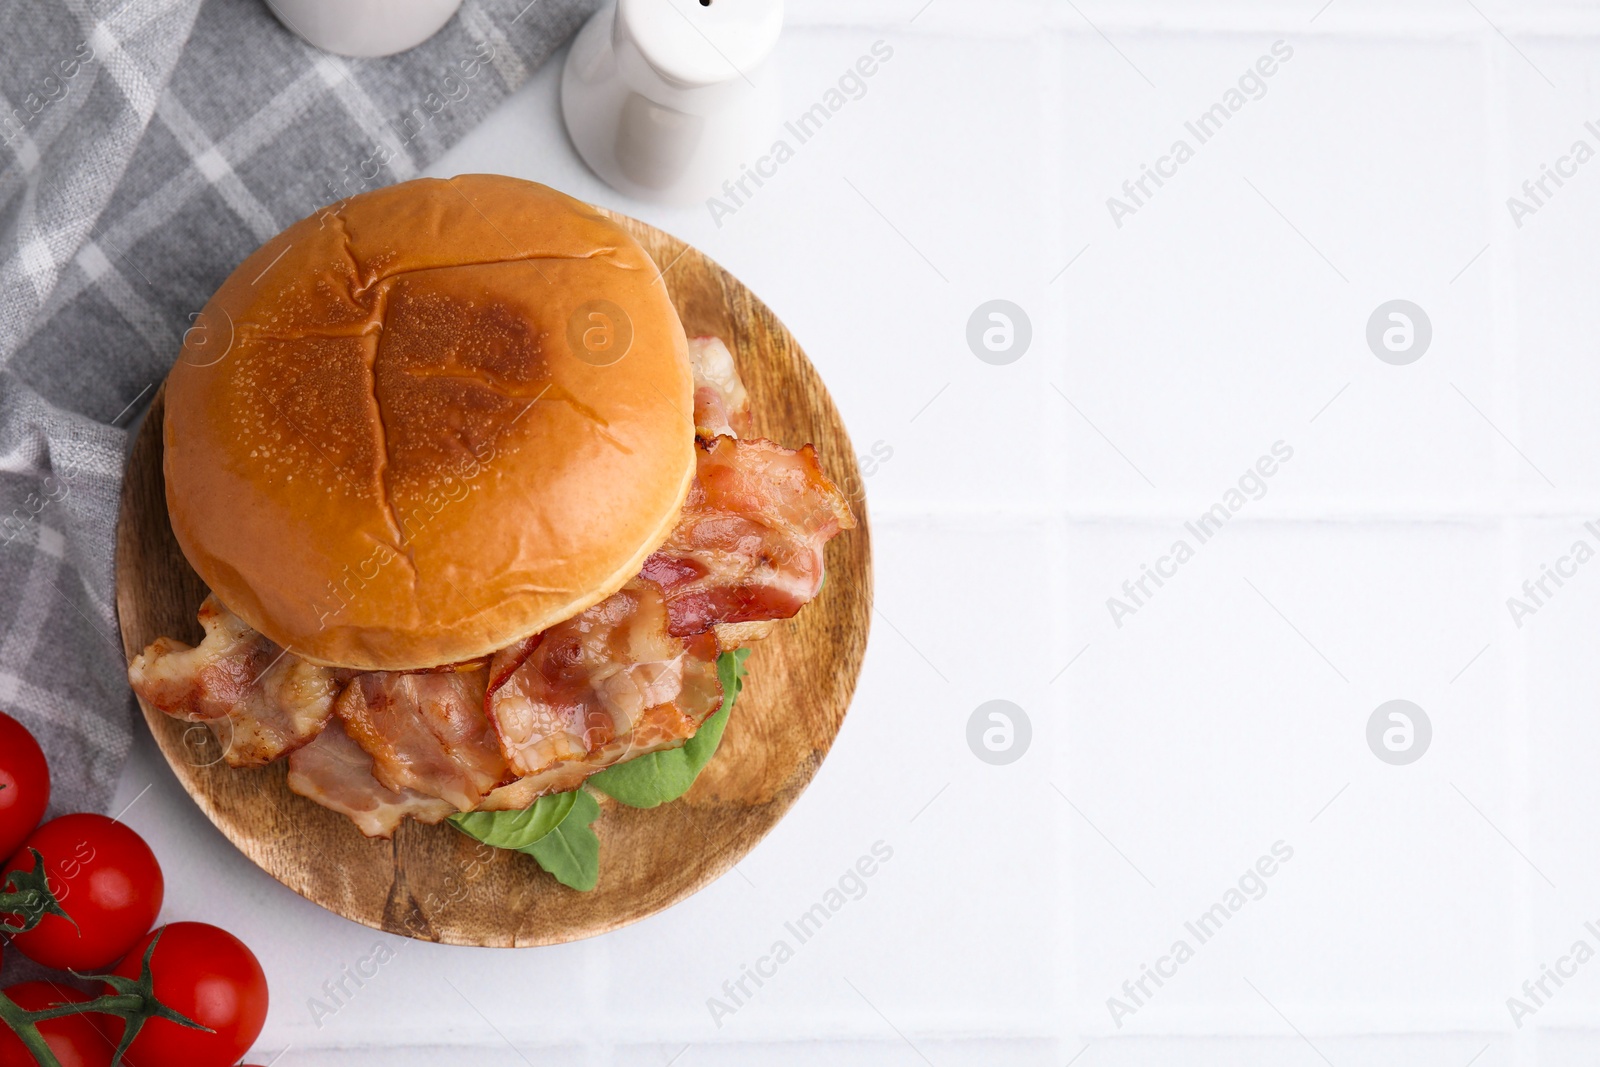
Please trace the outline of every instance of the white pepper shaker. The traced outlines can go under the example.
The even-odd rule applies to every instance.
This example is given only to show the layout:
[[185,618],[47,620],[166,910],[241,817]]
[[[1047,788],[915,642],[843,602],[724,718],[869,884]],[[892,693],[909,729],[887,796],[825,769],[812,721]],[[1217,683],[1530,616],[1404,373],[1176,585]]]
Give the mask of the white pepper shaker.
[[611,186],[638,199],[683,204],[713,195],[770,147],[779,123],[778,79],[769,58],[782,30],[783,0],[616,0],[594,15],[577,36],[566,61],[562,83],[563,114],[571,140],[589,167]]
[[327,52],[353,57],[379,57],[405,51],[426,41],[442,28],[460,7],[463,0],[267,0],[268,6],[283,24],[312,45]]

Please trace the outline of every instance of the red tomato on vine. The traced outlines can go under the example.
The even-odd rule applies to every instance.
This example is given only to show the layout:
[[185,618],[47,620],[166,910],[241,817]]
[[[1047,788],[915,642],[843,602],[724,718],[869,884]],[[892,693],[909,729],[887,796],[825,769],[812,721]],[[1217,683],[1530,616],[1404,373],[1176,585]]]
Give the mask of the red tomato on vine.
[[[264,1026],[268,1008],[268,989],[264,972],[251,950],[226,931],[204,923],[178,922],[164,927],[139,942],[112,973],[130,978],[138,977],[144,953],[152,937],[161,935],[150,961],[154,993],[161,1003],[213,1032],[194,1030],[163,1019],[152,1019],[136,1037],[123,1058],[129,1067],[232,1067],[254,1043]],[[114,1038],[120,1038],[123,1025],[112,1019],[109,1031]]]
[[40,822],[48,805],[50,794],[50,778],[45,758],[39,744],[18,721],[0,712],[0,862],[8,861]]
[[[151,928],[161,908],[165,883],[156,857],[142,838],[128,827],[100,814],[73,814],[54,819],[32,833],[0,876],[1,886],[17,872],[38,876],[34,851],[43,859],[44,884],[53,902],[35,928],[13,935],[13,946],[29,958],[52,968],[82,972],[102,971],[123,957]],[[46,894],[37,887],[6,901],[11,907],[0,907],[0,921],[23,926],[19,919]]]

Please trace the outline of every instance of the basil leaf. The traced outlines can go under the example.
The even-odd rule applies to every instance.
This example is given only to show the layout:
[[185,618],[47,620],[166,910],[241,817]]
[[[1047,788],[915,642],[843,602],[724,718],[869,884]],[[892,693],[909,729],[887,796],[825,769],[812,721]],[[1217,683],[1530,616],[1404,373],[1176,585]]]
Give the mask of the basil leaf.
[[451,815],[448,820],[455,828],[481,842],[497,848],[524,849],[543,838],[565,820],[574,807],[579,791],[542,796],[527,809],[520,811],[474,812]]
[[600,815],[599,803],[586,790],[580,789],[565,795],[575,797],[575,801],[565,819],[545,836],[520,850],[532,856],[540,866],[564,885],[580,891],[590,891],[596,886],[599,870],[599,840],[589,825]]
[[634,808],[652,808],[680,797],[687,792],[717,750],[732,708],[743,686],[748,647],[720,654],[717,667],[724,694],[722,706],[701,725],[695,735],[679,748],[643,755],[611,767],[590,777],[587,783],[623,804]]

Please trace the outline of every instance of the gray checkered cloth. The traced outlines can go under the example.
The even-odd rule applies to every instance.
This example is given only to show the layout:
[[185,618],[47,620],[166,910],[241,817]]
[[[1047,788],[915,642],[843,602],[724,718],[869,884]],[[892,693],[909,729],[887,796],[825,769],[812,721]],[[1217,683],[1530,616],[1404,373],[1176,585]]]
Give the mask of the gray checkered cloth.
[[320,53],[286,31],[259,0],[0,0],[0,563],[0,709],[20,719],[41,741],[52,764],[55,811],[105,809],[130,743],[133,707],[113,614],[113,543],[128,430],[175,358],[182,334],[216,287],[258,244],[320,206],[367,188],[411,178],[530,75],[582,22],[600,0],[471,0],[429,43],[395,57],[354,61]]

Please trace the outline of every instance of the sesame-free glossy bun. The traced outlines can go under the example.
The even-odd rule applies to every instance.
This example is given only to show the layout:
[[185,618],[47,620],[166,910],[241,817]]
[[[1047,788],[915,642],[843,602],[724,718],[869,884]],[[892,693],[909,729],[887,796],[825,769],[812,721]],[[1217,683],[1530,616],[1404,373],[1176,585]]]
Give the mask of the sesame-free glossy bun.
[[571,616],[619,589],[672,529],[695,471],[692,386],[683,328],[650,257],[622,228],[587,205],[540,185],[499,175],[415,180],[359,195],[291,226],[250,256],[213,296],[189,333],[166,387],[165,476],[172,529],[193,568],[227,606],[271,639],[314,663],[370,670],[417,669],[475,659]]

